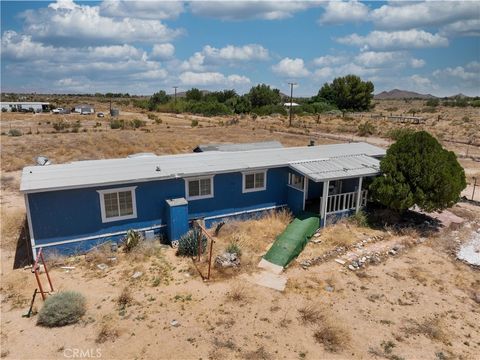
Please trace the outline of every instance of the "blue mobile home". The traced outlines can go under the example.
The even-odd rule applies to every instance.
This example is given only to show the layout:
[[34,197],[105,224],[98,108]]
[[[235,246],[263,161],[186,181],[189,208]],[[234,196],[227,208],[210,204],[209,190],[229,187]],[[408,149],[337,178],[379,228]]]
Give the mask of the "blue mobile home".
[[119,241],[129,229],[135,229],[144,233],[147,237],[161,233],[171,241],[177,239],[187,231],[191,220],[203,219],[207,227],[226,218],[247,216],[268,210],[288,207],[294,214],[305,210],[318,213],[323,226],[329,218],[355,211],[365,204],[367,193],[362,187],[362,178],[379,175],[379,159],[386,153],[383,149],[364,143],[350,143],[318,146],[257,149],[242,151],[213,151],[176,155],[157,156],[152,154],[145,154],[119,159],[80,161],[65,164],[25,167],[22,174],[21,190],[24,194],[31,242],[34,254],[39,247],[48,252],[53,249],[68,254],[84,251],[107,240]]

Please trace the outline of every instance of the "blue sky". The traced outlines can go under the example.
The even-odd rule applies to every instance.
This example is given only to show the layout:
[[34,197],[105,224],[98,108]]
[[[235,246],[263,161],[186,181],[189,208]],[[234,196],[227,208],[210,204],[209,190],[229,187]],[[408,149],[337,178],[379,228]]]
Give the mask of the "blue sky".
[[109,0],[94,2],[61,0],[56,2],[1,1],[1,65],[2,91],[71,93],[126,92],[133,94],[150,94],[161,89],[171,92],[173,85],[184,91],[192,87],[211,90],[233,88],[242,94],[258,83],[266,83],[288,93],[288,82],[296,82],[295,94],[305,96],[316,94],[323,83],[351,73],[372,81],[376,92],[398,88],[443,96],[457,94],[480,95],[480,1],[379,2],[339,1],[209,1],[171,2],[145,1],[140,2]]

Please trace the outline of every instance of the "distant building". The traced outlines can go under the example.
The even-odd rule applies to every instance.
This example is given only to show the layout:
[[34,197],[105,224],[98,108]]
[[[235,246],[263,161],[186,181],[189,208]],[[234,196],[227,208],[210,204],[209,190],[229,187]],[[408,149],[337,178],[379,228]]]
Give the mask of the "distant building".
[[95,113],[95,110],[93,106],[91,105],[81,104],[74,106],[74,111],[75,113],[86,114],[91,114]]
[[25,111],[32,111],[37,113],[40,112],[48,112],[49,110],[50,103],[46,102],[0,102],[2,111],[16,111],[20,112]]

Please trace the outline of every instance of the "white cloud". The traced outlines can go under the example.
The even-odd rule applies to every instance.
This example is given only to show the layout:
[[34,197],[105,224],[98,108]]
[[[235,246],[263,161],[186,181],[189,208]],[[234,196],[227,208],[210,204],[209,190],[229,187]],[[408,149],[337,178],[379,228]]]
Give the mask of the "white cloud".
[[223,65],[221,64],[235,65],[239,63],[258,60],[259,61],[264,61],[269,59],[269,51],[262,46],[257,44],[246,44],[248,45],[238,46],[228,45],[222,48],[216,48],[209,45],[204,46],[201,52],[196,52],[187,60],[182,63],[181,67],[183,70],[204,71],[208,65]]
[[260,45],[256,44],[247,44],[249,45],[239,46],[227,45],[226,47],[220,48],[216,48],[208,45],[203,48],[203,53],[207,59],[219,60],[234,61],[269,60],[269,53],[267,49]]
[[327,56],[323,56],[313,59],[313,64],[317,66],[327,66],[340,64],[345,62],[348,59],[344,56],[340,56],[326,55]]
[[347,2],[341,1],[331,1],[326,5],[325,11],[319,19],[319,23],[323,25],[334,24],[340,24],[350,22],[355,22],[364,21],[368,18],[369,10],[368,6],[355,0],[352,0]]
[[217,72],[201,72],[203,73],[195,72],[188,71],[180,74],[179,78],[182,85],[187,85],[189,86],[194,85],[198,86],[221,85],[239,85],[246,84],[250,83],[250,79],[244,76],[234,74],[234,75],[225,76],[221,73]]
[[417,89],[419,88],[423,89],[427,89],[432,87],[432,83],[431,80],[425,77],[416,74],[411,76],[410,76],[409,80],[413,82]]
[[293,78],[304,77],[309,75],[309,71],[305,67],[303,59],[298,58],[292,59],[287,57],[283,59],[278,63],[272,66],[272,70],[277,74],[283,77],[289,77]]
[[449,44],[448,39],[438,34],[434,34],[421,30],[412,29],[412,30],[390,32],[378,31],[374,31],[365,36],[353,34],[343,37],[337,39],[338,42],[349,45],[353,45],[367,49],[398,49],[421,48],[443,47]]
[[400,57],[404,57],[404,54],[401,52],[383,52],[367,51],[363,52],[356,56],[355,61],[367,67],[375,67],[393,63]]
[[452,23],[442,27],[440,33],[446,36],[480,36],[480,20],[478,17],[477,19],[463,20]]
[[100,6],[80,5],[68,0],[63,0],[49,5],[47,8],[41,8],[37,10],[27,10],[22,14],[26,34],[31,35],[33,39],[38,39],[53,44],[62,43],[71,45],[99,43],[120,44],[138,41],[143,42],[151,42],[168,41],[182,34],[183,30],[178,30],[171,29],[158,20],[147,20],[127,17],[123,18],[111,18],[100,15]]
[[422,59],[420,59],[412,58],[410,61],[411,66],[414,68],[420,68],[424,66],[425,65],[425,61]]
[[191,12],[195,15],[214,18],[218,18],[224,20],[238,20],[253,19],[276,20],[292,17],[294,13],[305,10],[311,7],[318,6],[318,1],[192,1],[189,5]]
[[104,0],[100,6],[100,13],[102,16],[115,17],[130,17],[144,19],[160,20],[167,19],[176,19],[184,10],[184,3],[180,1],[156,1],[152,0],[144,1],[108,0]]
[[369,67],[378,67],[399,68],[404,67],[408,65],[414,68],[419,68],[425,65],[425,61],[421,59],[412,58],[408,52],[404,51],[365,51],[357,55],[354,59],[356,63],[362,66]]
[[409,29],[430,26],[440,26],[459,21],[464,21],[468,19],[478,19],[480,11],[480,6],[478,2],[474,1],[457,1],[453,2],[433,1],[428,1],[424,2],[393,2],[371,11],[371,18],[376,26],[383,29]]
[[454,78],[466,81],[472,81],[476,82],[480,90],[480,73],[477,71],[480,66],[478,66],[478,62],[475,62],[468,64],[465,67],[459,66],[452,68],[453,67],[448,67],[444,69],[434,71],[433,75],[440,78]]
[[170,43],[165,43],[163,44],[157,44],[153,45],[151,55],[152,58],[157,59],[167,59],[172,58],[175,52],[175,47]]

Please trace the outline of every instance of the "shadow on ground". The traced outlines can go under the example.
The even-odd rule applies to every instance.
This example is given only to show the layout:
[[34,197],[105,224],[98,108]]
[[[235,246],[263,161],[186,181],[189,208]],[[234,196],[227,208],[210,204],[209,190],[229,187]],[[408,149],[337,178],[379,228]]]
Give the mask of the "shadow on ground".
[[22,229],[17,240],[17,243],[13,265],[13,269],[23,268],[25,266],[33,264],[33,256],[30,241],[30,236],[29,236],[27,220],[25,219],[23,224]]

